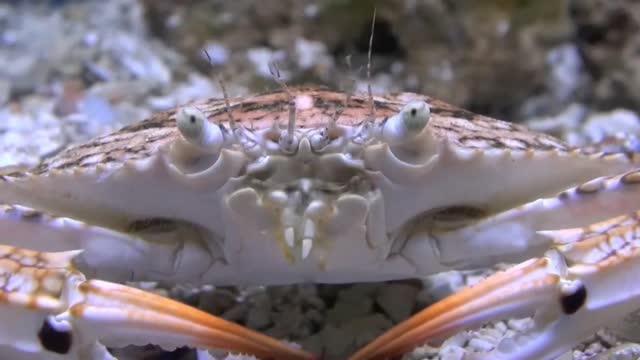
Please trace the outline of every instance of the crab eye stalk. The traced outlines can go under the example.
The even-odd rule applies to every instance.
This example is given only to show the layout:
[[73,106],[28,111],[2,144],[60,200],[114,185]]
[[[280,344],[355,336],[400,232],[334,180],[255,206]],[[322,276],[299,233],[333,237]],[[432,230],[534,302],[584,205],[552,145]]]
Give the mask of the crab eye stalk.
[[219,126],[208,121],[205,115],[199,110],[193,107],[184,107],[178,111],[176,118],[177,126],[183,138],[193,145],[203,150],[214,152],[218,152],[222,146],[224,141],[224,136]]
[[287,130],[287,132],[283,131],[280,136],[278,143],[280,147],[283,152],[291,154],[296,152],[298,147],[299,141],[298,137],[293,134],[290,134]]
[[411,101],[403,107],[401,111],[387,120],[382,130],[382,136],[392,143],[397,143],[412,139],[423,131],[427,124],[430,117],[430,107],[425,101]]

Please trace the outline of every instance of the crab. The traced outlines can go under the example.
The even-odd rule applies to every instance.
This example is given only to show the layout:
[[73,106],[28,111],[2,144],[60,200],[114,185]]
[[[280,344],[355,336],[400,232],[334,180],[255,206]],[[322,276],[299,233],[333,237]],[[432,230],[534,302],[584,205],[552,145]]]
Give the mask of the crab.
[[345,93],[322,88],[285,88],[240,98],[204,99],[164,112],[120,130],[68,148],[31,169],[6,171],[0,177],[0,235],[0,293],[2,317],[0,340],[3,357],[110,358],[105,347],[152,343],[170,349],[181,345],[253,354],[261,358],[310,359],[318,356],[156,294],[121,284],[132,281],[156,281],[164,284],[267,285],[309,282],[326,283],[368,282],[421,277],[438,272],[488,266],[498,262],[523,263],[437,303],[389,331],[353,355],[353,360],[395,357],[419,345],[491,319],[538,310],[540,315],[532,332],[518,339],[518,346],[497,349],[486,356],[523,359],[555,356],[607,322],[640,306],[635,278],[639,264],[637,246],[639,185],[638,157],[631,151],[574,148],[549,135],[533,132],[522,126],[478,115],[425,95],[408,93],[379,96]]

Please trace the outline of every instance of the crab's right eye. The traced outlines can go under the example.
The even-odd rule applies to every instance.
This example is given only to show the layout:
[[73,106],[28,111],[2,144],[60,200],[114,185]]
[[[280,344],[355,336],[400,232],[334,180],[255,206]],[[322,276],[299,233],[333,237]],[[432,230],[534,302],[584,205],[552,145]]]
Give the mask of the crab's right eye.
[[206,116],[199,110],[193,107],[184,107],[177,112],[176,119],[178,129],[185,140],[194,145],[200,148],[212,151],[219,151],[223,144],[224,140],[224,136],[219,126],[207,120]]

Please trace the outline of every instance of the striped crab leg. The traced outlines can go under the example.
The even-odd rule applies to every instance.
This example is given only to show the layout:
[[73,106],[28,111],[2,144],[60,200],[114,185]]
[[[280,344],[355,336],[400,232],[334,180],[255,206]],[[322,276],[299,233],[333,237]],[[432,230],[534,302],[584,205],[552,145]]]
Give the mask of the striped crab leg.
[[164,348],[173,348],[185,345],[205,349],[223,349],[227,351],[252,354],[265,359],[312,359],[311,355],[301,350],[289,346],[279,341],[167,298],[120,284],[96,280],[88,280],[70,264],[72,259],[81,251],[41,252],[0,245],[0,347],[0,352],[17,350],[47,357],[86,358],[103,345],[119,347],[131,344],[157,344]]
[[637,282],[640,277],[640,211],[631,215],[618,217],[582,228],[539,232],[551,238],[556,246],[542,257],[524,262],[508,270],[494,274],[478,284],[467,288],[440,301],[392,329],[352,356],[351,360],[374,359],[383,359],[396,356],[426,342],[434,342],[463,329],[479,326],[487,321],[534,313],[534,327],[527,332],[504,340],[491,352],[474,354],[474,358],[485,359],[542,359],[553,358],[560,355],[607,323],[620,319],[640,306],[640,287]]

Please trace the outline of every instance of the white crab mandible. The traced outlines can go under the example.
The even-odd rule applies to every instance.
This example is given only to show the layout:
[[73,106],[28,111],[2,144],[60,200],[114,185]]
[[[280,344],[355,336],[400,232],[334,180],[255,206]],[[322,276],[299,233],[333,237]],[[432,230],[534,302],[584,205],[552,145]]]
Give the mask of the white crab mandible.
[[353,359],[386,358],[443,335],[490,318],[540,309],[546,320],[515,348],[490,353],[519,359],[555,355],[612,318],[640,306],[638,278],[637,217],[620,217],[595,225],[590,224],[636,211],[639,198],[638,158],[629,152],[607,153],[570,148],[557,139],[511,124],[471,113],[426,96],[407,93],[373,98],[314,88],[286,90],[235,99],[208,99],[154,115],[149,119],[68,149],[28,171],[0,175],[0,201],[7,203],[0,215],[0,299],[2,352],[37,354],[50,358],[101,358],[107,346],[153,343],[169,348],[184,345],[251,353],[263,358],[308,359],[313,355],[171,300],[110,282],[149,280],[167,283],[212,284],[284,284],[304,282],[338,283],[419,277],[447,270],[526,260],[540,256],[431,307],[358,352]]

